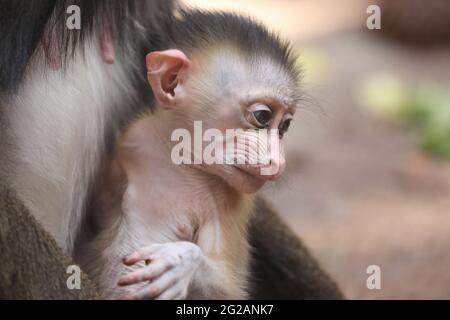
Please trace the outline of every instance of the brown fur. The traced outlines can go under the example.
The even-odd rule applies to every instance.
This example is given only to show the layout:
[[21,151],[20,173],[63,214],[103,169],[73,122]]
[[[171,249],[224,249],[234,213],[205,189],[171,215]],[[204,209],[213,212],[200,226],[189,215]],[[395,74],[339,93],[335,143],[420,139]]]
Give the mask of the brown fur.
[[64,255],[50,235],[42,229],[35,219],[28,212],[21,202],[17,201],[15,194],[9,189],[0,185],[0,250],[1,254],[0,265],[0,299],[96,299],[98,296],[92,282],[82,273],[80,290],[68,290],[66,282],[70,275],[66,273],[67,267],[73,263],[71,259]]

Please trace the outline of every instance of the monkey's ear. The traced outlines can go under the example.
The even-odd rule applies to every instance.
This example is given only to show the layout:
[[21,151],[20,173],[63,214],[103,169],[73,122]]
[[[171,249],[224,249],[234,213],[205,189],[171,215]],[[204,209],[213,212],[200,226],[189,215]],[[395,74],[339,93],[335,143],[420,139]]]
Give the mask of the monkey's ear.
[[152,52],[146,56],[147,70],[148,80],[151,86],[156,99],[160,106],[169,108],[177,105],[179,99],[177,99],[181,92],[180,91],[190,72],[191,63],[184,53],[178,50],[173,49],[171,50]]

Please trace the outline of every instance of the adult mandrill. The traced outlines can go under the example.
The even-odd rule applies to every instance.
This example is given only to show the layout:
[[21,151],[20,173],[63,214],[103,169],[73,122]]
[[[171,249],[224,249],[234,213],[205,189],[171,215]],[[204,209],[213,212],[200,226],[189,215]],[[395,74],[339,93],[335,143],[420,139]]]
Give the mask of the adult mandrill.
[[[248,293],[249,248],[247,231],[254,198],[250,195],[258,190],[267,181],[279,178],[286,166],[282,139],[288,128],[300,98],[298,87],[299,73],[288,45],[250,19],[231,14],[194,11],[182,11],[176,23],[174,49],[149,53],[147,57],[148,79],[156,99],[156,111],[142,116],[127,129],[106,171],[106,177],[98,197],[94,218],[98,234],[92,241],[86,243],[80,253],[80,260],[105,297],[110,298],[120,295],[132,299],[203,299],[246,298]],[[191,137],[204,134],[196,131],[195,121],[202,122],[206,138],[208,130],[215,135],[208,138],[212,143],[217,162],[208,165],[197,161],[190,165],[190,157],[196,160],[202,156],[192,145],[181,151],[187,163],[179,165],[173,163],[174,149],[173,134],[182,129]]]
[[[169,49],[168,36],[174,34],[174,1],[166,0],[0,0],[0,182],[2,186],[0,200],[0,250],[2,254],[0,265],[0,279],[23,279],[19,286],[12,281],[0,281],[0,297],[15,298],[64,297],[75,296],[65,289],[66,284],[65,269],[60,269],[68,260],[60,260],[62,253],[72,257],[84,240],[97,232],[91,225],[92,205],[101,169],[109,158],[124,127],[154,105],[154,99],[145,75],[145,55],[149,52]],[[265,201],[257,199],[249,231],[249,239],[252,246],[251,273],[257,285],[251,288],[251,297],[318,298],[340,298],[340,292],[299,241]],[[81,29],[68,29],[66,24],[67,8],[78,5],[81,13]],[[55,250],[56,246],[46,232],[56,241],[62,252]],[[82,290],[88,283],[83,281]]]

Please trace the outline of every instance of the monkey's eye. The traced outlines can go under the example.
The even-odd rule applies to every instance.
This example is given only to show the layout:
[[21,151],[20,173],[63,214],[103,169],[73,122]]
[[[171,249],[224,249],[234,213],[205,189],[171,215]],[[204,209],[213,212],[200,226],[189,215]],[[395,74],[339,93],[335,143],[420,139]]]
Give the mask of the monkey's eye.
[[281,139],[288,130],[292,120],[292,118],[287,118],[280,124],[279,129],[279,133]]
[[259,128],[263,128],[267,127],[272,119],[272,113],[271,109],[267,106],[262,104],[255,104],[250,107],[247,119],[251,124]]

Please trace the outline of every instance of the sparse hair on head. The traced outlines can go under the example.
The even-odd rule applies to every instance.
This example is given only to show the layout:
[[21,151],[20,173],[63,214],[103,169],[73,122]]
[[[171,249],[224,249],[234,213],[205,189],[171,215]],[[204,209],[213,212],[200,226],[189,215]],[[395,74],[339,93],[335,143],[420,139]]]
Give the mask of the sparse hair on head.
[[255,56],[266,56],[271,58],[278,63],[288,71],[298,84],[300,77],[300,71],[296,63],[297,57],[288,41],[284,41],[276,34],[270,31],[262,24],[249,17],[227,12],[215,11],[208,11],[193,9],[184,9],[179,11],[179,17],[174,24],[172,38],[174,45],[181,49],[190,48],[196,49],[203,48],[216,44],[229,44],[241,50],[250,57]]

